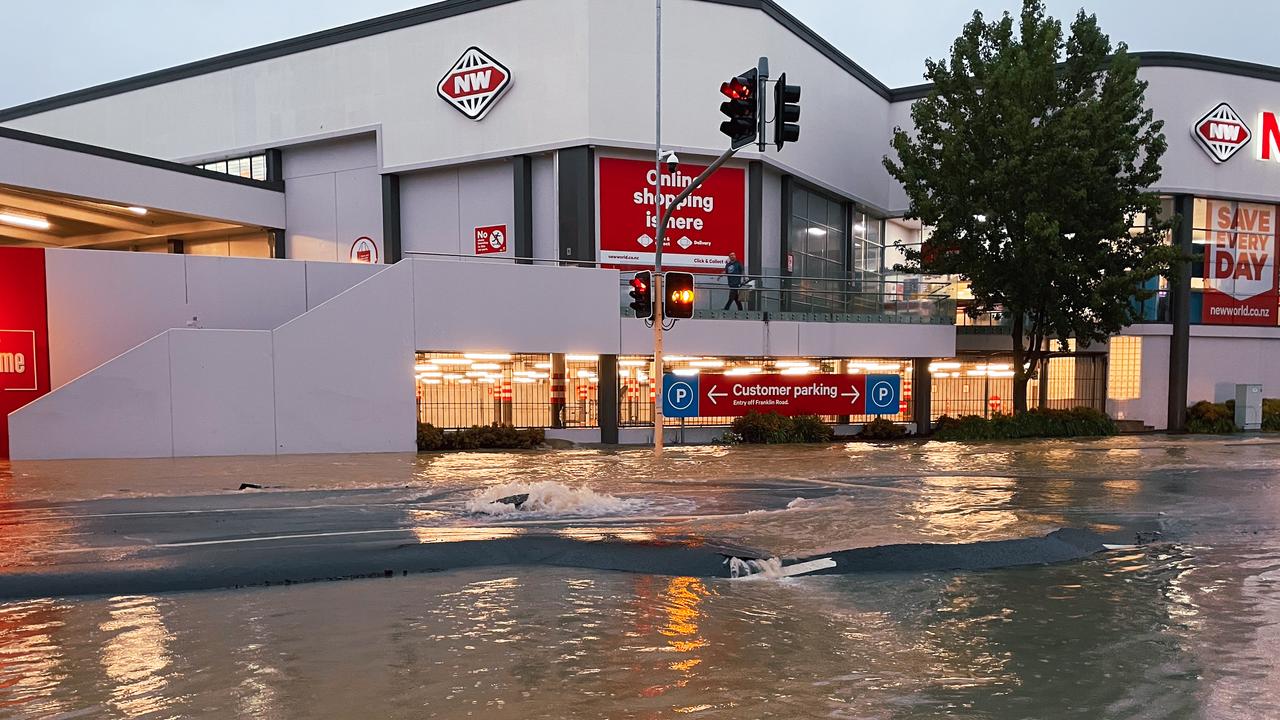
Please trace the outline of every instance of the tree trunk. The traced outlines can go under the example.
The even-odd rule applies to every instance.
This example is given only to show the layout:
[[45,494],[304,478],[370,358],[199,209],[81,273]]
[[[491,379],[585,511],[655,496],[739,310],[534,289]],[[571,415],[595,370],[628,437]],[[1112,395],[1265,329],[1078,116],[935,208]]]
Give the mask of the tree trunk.
[[1012,340],[1013,400],[1014,415],[1021,415],[1027,411],[1027,392],[1028,378],[1024,364],[1025,353],[1024,348],[1024,315],[1020,312],[1016,312],[1013,316],[1011,335]]

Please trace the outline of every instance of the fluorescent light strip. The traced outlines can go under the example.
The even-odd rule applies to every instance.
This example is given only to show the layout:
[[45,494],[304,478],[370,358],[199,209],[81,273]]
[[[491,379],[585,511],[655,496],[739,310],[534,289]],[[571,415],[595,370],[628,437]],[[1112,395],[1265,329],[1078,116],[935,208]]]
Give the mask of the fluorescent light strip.
[[21,215],[8,212],[0,212],[0,222],[15,226],[44,231],[51,229],[51,224],[44,218],[25,215]]

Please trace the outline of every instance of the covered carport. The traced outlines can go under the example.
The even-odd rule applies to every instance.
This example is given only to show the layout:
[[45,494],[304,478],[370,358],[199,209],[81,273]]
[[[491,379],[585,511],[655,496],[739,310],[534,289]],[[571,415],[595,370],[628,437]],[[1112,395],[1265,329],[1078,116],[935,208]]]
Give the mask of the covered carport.
[[103,249],[257,257],[281,256],[285,209],[283,181],[260,181],[224,174],[166,161],[0,127],[0,246]]

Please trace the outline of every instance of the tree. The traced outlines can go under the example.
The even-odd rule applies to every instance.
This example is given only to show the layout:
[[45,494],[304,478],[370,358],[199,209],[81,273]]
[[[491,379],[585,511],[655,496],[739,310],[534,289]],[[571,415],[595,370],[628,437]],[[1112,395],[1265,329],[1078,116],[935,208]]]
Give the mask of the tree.
[[1177,253],[1162,240],[1170,223],[1159,218],[1159,196],[1147,189],[1161,176],[1160,159],[1166,149],[1162,126],[1144,105],[1145,83],[1137,78],[1137,63],[1122,42],[1114,49],[1093,16],[1080,11],[1065,38],[1061,22],[1046,16],[1042,0],[1025,0],[1017,28],[1008,12],[991,24],[977,11],[951,48],[950,61],[927,61],[927,76],[934,88],[913,106],[914,134],[896,127],[892,143],[898,159],[884,158],[886,169],[904,186],[910,205],[908,214],[933,230],[920,250],[904,248],[904,271],[960,277],[969,283],[975,300],[968,310],[972,315],[999,310],[1011,319],[1015,413],[1026,411],[1026,385],[1050,355],[1053,341],[1064,351],[1071,337],[1082,347],[1104,339],[1139,319],[1135,301],[1151,298],[1150,279],[1172,271]]

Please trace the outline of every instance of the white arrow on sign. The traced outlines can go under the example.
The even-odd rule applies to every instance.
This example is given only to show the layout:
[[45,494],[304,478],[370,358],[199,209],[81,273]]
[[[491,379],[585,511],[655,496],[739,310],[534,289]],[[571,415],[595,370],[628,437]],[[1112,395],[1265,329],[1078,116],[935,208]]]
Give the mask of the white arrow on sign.
[[718,393],[716,392],[717,386],[712,385],[707,392],[707,396],[713,403],[717,402],[716,397],[726,397],[729,393],[722,392]]
[[860,394],[856,387],[851,387],[849,393],[842,393],[842,396],[851,398],[850,402],[852,404],[856,403],[860,396]]

